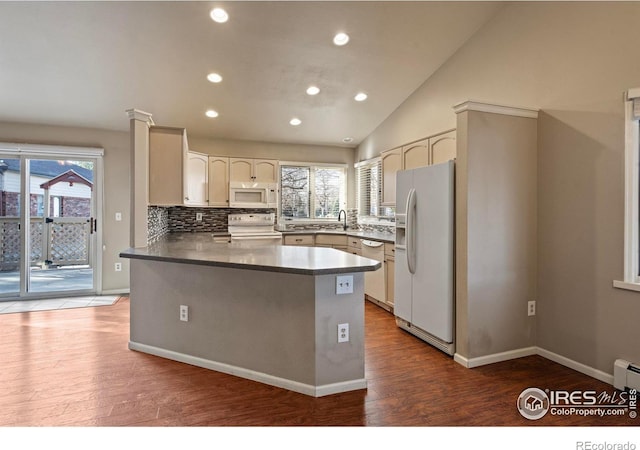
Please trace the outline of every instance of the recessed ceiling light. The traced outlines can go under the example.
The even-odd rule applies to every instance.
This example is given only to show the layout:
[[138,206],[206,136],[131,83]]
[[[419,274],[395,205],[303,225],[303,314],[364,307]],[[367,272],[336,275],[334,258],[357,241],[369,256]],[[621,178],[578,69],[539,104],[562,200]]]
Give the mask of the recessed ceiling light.
[[367,94],[361,92],[357,94],[356,95],[354,98],[356,101],[361,102],[367,99]]
[[227,21],[229,17],[227,13],[224,9],[220,8],[215,8],[211,10],[210,15],[211,19],[218,23],[222,23],[227,22]]
[[336,34],[333,39],[334,44],[338,46],[342,46],[348,43],[349,39],[349,36],[345,33],[341,32],[337,34]]
[[211,73],[207,75],[207,79],[211,82],[214,83],[218,83],[222,81],[222,76],[217,73]]
[[310,95],[317,95],[320,91],[320,89],[316,86],[310,86],[306,91],[307,94]]
[[206,114],[207,117],[211,118],[215,118],[219,116],[218,112],[214,110],[207,110],[205,114]]
[[303,122],[300,119],[296,118],[292,118],[289,123],[293,126],[297,126],[301,124]]
[[341,140],[345,143],[349,143],[353,141],[353,138],[349,137],[346,137]]

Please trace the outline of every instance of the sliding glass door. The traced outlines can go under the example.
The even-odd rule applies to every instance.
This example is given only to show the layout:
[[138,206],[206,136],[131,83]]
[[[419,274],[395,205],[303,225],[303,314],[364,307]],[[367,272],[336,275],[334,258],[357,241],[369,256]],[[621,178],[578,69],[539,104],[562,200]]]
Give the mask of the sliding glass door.
[[21,277],[20,268],[22,264],[21,257],[22,253],[21,224],[21,176],[22,172],[21,159],[11,158],[4,158],[0,157],[0,297],[5,296],[14,297],[19,295],[21,290]]
[[29,163],[29,184],[31,200],[29,209],[30,241],[29,292],[46,293],[66,291],[85,291],[94,289],[93,259],[92,252],[95,246],[94,232],[96,227],[93,196],[94,163],[90,161],[31,159]]
[[69,159],[68,155],[47,155],[43,157],[31,157],[24,155],[18,158],[0,154],[0,231],[0,299],[50,297],[59,294],[78,295],[96,292],[97,231],[96,178],[97,160],[89,158],[77,158]]

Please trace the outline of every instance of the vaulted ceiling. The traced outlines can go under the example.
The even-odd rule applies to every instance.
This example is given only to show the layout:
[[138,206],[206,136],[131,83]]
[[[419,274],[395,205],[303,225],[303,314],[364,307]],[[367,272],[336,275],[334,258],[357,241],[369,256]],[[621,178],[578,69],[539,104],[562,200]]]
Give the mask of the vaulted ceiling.
[[[135,108],[151,113],[155,124],[186,127],[190,136],[354,147],[367,136],[505,4],[500,2],[429,2],[258,1],[204,2],[169,1],[0,2],[0,121],[91,127],[128,131],[126,109]],[[215,23],[209,16],[214,7],[224,8],[230,17],[226,23]],[[351,40],[342,47],[331,42],[337,32],[347,32]],[[210,83],[206,77],[213,71],[224,77],[221,83]],[[304,91],[313,84],[321,91],[312,97]],[[369,95],[362,103],[353,99],[359,91]],[[219,113],[214,119],[204,115],[211,108]],[[303,122],[296,127],[289,123],[294,116]]]

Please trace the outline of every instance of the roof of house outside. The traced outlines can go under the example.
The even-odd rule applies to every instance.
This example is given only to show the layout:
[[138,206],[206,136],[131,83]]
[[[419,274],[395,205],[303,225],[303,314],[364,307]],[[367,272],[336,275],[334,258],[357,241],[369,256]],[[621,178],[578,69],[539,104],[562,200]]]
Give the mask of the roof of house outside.
[[[67,162],[69,161],[47,160],[32,160],[30,162],[30,171],[32,175],[37,175],[49,178],[53,178],[61,174],[70,170],[70,169],[89,181],[93,182],[93,171],[83,167]],[[4,164],[7,166],[7,170],[14,171],[20,171],[19,159],[3,159]]]

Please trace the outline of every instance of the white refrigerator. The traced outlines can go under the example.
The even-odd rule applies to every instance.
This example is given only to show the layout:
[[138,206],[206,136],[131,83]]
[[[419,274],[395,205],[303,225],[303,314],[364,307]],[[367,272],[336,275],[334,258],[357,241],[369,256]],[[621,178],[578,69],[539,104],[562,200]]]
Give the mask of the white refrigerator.
[[395,301],[394,312],[398,326],[452,356],[455,350],[454,337],[454,160],[439,164],[398,172],[396,183]]

